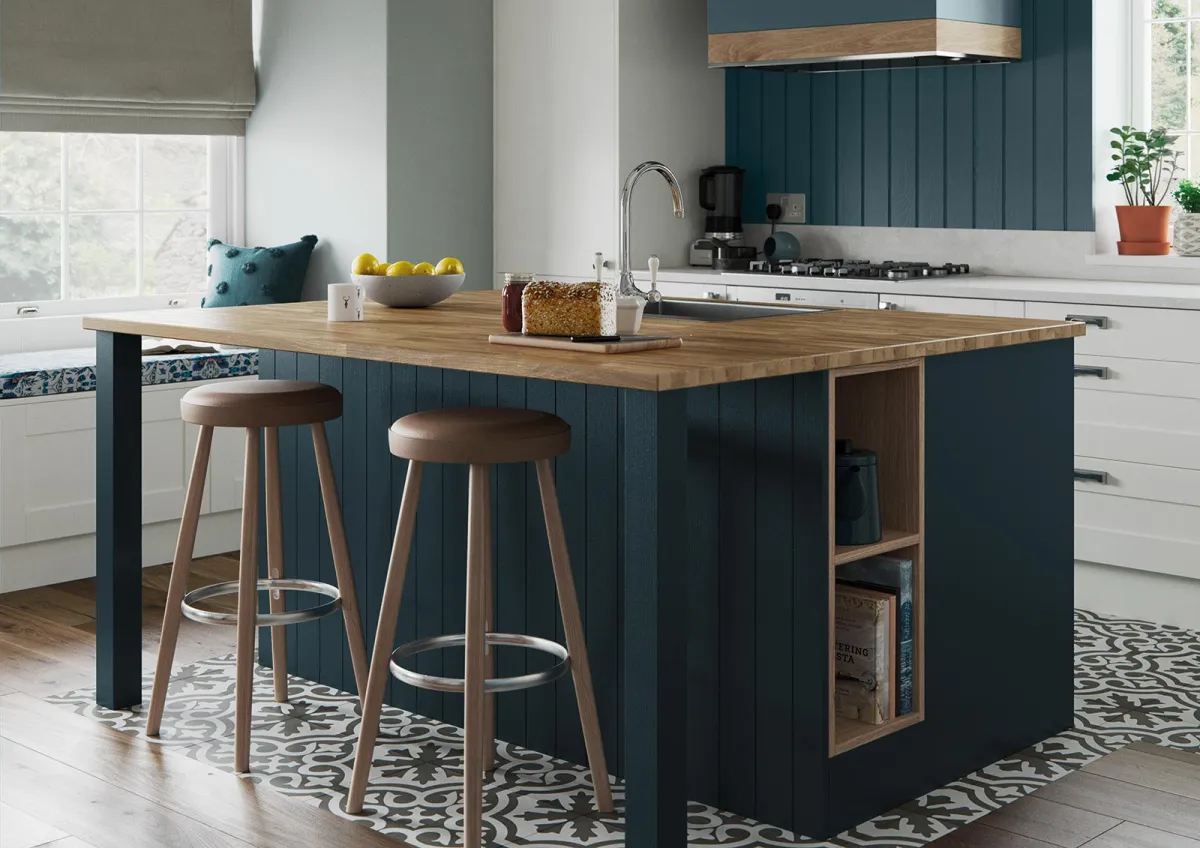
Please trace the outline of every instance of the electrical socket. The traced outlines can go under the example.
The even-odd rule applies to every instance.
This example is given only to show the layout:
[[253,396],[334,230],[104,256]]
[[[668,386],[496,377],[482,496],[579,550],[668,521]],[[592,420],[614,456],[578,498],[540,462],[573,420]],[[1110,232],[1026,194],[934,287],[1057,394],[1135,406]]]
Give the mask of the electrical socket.
[[802,193],[768,193],[767,198],[767,205],[778,204],[782,210],[782,216],[777,223],[785,224],[801,224],[806,223],[806,195]]

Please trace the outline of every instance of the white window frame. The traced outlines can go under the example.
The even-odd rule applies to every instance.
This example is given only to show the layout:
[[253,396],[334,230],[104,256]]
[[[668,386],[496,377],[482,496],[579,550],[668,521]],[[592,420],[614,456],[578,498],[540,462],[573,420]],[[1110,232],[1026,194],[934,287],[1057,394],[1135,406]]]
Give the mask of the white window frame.
[[[1149,72],[1150,56],[1150,16],[1152,0],[1129,0],[1129,80],[1131,124],[1140,129],[1151,129],[1152,106],[1150,89],[1151,77]],[[1190,128],[1194,120],[1191,111],[1193,81],[1192,76],[1192,54],[1189,50],[1186,75],[1188,112],[1187,117],[1188,127],[1168,127],[1164,129],[1181,132],[1187,144],[1184,150],[1184,163],[1191,151],[1191,136],[1195,135],[1200,142],[1200,122],[1197,122],[1197,131]],[[1174,19],[1159,19],[1164,22],[1172,20],[1190,20],[1200,25],[1200,15]]]
[[[245,228],[245,183],[244,174],[245,152],[244,137],[211,136],[209,140],[208,194],[209,198],[208,231],[210,236],[228,243],[243,243]],[[86,298],[0,303],[0,334],[4,334],[4,326],[7,320],[77,316],[105,312],[176,307],[198,306],[202,292],[186,294],[156,295],[143,294],[119,298]],[[62,280],[63,289],[68,285],[65,251],[64,250]],[[140,212],[142,200],[139,190],[136,211]],[[142,269],[139,264],[137,271],[140,291]],[[138,214],[139,237],[143,217]],[[140,187],[141,171],[139,166],[137,179]],[[64,207],[63,216],[68,214]]]

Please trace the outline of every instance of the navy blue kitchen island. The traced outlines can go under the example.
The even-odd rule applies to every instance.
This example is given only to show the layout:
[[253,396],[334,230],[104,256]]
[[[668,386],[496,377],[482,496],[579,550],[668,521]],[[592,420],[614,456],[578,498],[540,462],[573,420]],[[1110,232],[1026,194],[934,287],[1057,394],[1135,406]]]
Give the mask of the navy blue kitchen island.
[[[572,425],[573,446],[555,465],[610,768],[626,780],[626,834],[630,848],[683,846],[687,798],[814,837],[828,837],[1072,725],[1072,340],[1080,328],[1058,322],[847,311],[716,324],[648,323],[648,330],[684,333],[683,349],[611,356],[487,347],[500,312],[496,294],[477,292],[422,311],[370,309],[364,324],[326,324],[323,304],[138,313],[87,319],[99,333],[98,700],[107,707],[131,706],[140,699],[140,451],[138,378],[141,334],[261,347],[259,377],[319,380],[342,390],[345,413],[328,427],[367,640],[371,645],[406,468],[387,451],[387,426],[417,410],[471,406],[520,407],[554,412]],[[879,548],[913,558],[917,572],[916,712],[874,728],[834,716],[831,618],[836,567],[868,553],[834,546],[831,531],[833,439],[849,437],[879,451],[885,539]],[[427,465],[397,641],[462,631],[465,589],[467,468]],[[500,466],[491,479],[497,628],[562,640],[533,467]],[[287,428],[281,431],[285,559],[290,576],[330,581],[333,575],[311,442]],[[570,682],[497,697],[497,736],[580,764],[586,761]],[[289,673],[352,692],[355,678],[337,617],[288,630]],[[388,702],[454,724],[462,724],[462,698],[389,683]],[[461,653],[421,654],[418,671],[461,677]],[[539,657],[499,651],[498,674],[506,676],[540,668]],[[260,640],[260,661],[270,664],[270,638]]]

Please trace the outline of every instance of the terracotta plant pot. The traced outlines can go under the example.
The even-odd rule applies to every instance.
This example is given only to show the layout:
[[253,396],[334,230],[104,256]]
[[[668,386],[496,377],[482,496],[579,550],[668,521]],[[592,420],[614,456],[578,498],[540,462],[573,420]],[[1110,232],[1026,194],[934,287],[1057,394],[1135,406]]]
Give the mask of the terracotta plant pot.
[[1127,255],[1166,255],[1169,251],[1169,230],[1171,206],[1117,206],[1116,210],[1121,238],[1118,247],[1119,253]]

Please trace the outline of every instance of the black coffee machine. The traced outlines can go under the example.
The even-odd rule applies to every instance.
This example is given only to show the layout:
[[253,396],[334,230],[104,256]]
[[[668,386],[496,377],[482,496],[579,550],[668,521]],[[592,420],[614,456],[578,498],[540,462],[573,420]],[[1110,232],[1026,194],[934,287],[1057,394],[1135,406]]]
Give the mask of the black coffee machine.
[[[695,266],[717,267],[714,260],[720,258],[743,259],[742,253],[748,254],[749,248],[743,248],[743,227],[742,216],[745,170],[735,166],[713,166],[702,171],[699,181],[700,206],[706,211],[705,236],[691,244],[690,263]],[[723,270],[737,270],[733,266]],[[745,271],[749,267],[747,258],[746,265]]]

